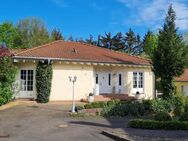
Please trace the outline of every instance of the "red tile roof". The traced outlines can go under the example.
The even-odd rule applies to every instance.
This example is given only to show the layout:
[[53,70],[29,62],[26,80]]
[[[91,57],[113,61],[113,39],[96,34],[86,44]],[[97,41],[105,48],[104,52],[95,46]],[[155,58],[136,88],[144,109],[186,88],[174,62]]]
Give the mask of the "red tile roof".
[[126,64],[145,65],[151,65],[149,61],[140,57],[129,55],[125,53],[116,52],[111,50],[102,48],[95,46],[83,43],[75,42],[67,42],[60,40],[56,41],[48,44],[33,48],[23,51],[16,53],[15,54],[14,58],[20,58],[39,59],[48,58],[56,60],[78,61],[98,62],[107,63],[121,63]]
[[181,82],[188,82],[188,67],[187,70],[186,68],[184,72],[180,77],[176,78],[176,81]]

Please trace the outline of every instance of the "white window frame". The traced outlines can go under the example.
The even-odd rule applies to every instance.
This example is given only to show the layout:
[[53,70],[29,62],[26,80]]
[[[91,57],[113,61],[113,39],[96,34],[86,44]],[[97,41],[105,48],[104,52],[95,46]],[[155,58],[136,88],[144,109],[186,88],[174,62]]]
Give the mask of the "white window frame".
[[[134,72],[133,73],[133,83],[132,87],[133,89],[133,93],[139,92],[142,93],[144,92],[144,72],[140,71],[136,71]],[[136,83],[135,80],[135,73],[136,75]],[[142,77],[140,77],[140,74],[142,74]]]
[[[34,71],[33,69],[21,69],[20,71],[20,79],[21,83],[20,81],[21,87],[21,91],[26,92],[30,92],[34,91]],[[31,80],[28,80],[28,75],[30,70],[31,71],[33,72],[32,75],[33,75]],[[21,77],[22,77],[22,71],[26,71],[25,75],[26,79],[27,80],[23,80]],[[28,88],[29,85],[28,84],[29,81],[33,82],[32,83],[32,85],[30,85],[32,89],[30,91]]]

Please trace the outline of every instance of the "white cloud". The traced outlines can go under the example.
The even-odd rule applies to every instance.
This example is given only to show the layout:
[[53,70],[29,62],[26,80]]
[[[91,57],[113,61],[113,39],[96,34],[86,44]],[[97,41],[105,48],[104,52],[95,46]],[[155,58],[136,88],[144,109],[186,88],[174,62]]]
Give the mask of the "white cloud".
[[168,7],[171,4],[173,4],[173,7],[176,13],[177,18],[176,21],[177,26],[182,30],[188,30],[188,5],[184,4],[185,0],[162,0],[142,0],[144,1],[134,0],[131,1],[127,0],[119,0],[117,1],[123,4],[131,10],[133,11],[132,14],[131,18],[124,20],[125,25],[127,22],[138,25],[145,25],[149,27],[147,28],[154,28],[159,27],[159,26],[164,20]]

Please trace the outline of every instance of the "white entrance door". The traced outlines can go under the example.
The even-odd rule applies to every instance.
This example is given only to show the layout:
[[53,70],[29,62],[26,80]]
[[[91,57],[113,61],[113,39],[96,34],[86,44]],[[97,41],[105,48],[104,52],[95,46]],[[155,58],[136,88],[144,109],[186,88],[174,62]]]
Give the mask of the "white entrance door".
[[183,86],[183,92],[187,97],[188,95],[188,86]]
[[144,76],[143,72],[133,72],[133,94],[140,93],[144,93],[143,84],[143,76],[144,78],[143,74]]
[[20,71],[20,76],[19,74],[20,80],[20,90],[19,94],[15,97],[20,98],[36,98],[36,94],[34,88],[34,84],[35,86],[34,82],[35,78],[34,74],[34,70],[29,70],[23,69],[21,70]]
[[112,93],[112,83],[111,85],[112,81],[111,83],[112,79],[112,74],[110,73],[104,72],[100,72],[96,74],[98,74],[98,79],[99,83],[98,81],[99,85],[99,93],[106,93],[104,94],[108,93]]
[[123,75],[122,73],[117,73],[116,76],[116,85],[115,90],[116,94],[123,94],[123,78],[124,80]]

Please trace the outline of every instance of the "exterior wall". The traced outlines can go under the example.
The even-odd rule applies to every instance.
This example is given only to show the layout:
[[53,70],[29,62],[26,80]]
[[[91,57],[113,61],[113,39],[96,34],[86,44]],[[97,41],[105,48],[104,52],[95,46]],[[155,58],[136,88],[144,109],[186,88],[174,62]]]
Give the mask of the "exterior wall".
[[65,64],[53,63],[53,73],[52,86],[50,100],[54,101],[63,100],[72,100],[72,96],[73,94],[72,89],[73,91],[73,86],[72,82],[69,81],[69,76],[77,76],[77,80],[75,83],[75,100],[80,100],[87,97],[90,94],[88,93],[93,93],[93,66],[79,65],[67,65]]
[[188,92],[186,89],[186,92],[183,92],[182,89],[184,87],[188,87],[188,82],[176,82],[176,92],[179,93],[185,93],[187,96]]
[[[67,64],[64,63],[60,64],[59,62],[55,62],[52,64],[53,68],[53,72],[52,85],[50,99],[52,101],[68,100],[72,100],[72,94],[73,86],[72,82],[69,81],[69,76],[77,76],[77,80],[75,84],[75,100],[80,100],[86,98],[89,94],[90,93],[94,93],[96,84],[95,83],[95,79],[96,75],[95,74],[100,72],[111,73],[111,80],[112,78],[111,84],[112,88],[111,93],[115,93],[128,94],[131,96],[135,96],[135,94],[133,94],[133,72],[143,72],[144,74],[143,78],[144,94],[144,98],[149,99],[154,97],[154,75],[150,68],[137,68],[114,66],[95,66],[89,65]],[[23,69],[30,69],[34,70],[34,76],[36,75],[35,74],[37,63],[33,63],[32,61],[28,62],[25,62],[15,63],[18,67],[19,68],[19,72],[17,76],[17,81],[20,81],[20,70]],[[36,98],[35,76],[34,79],[34,91],[33,91],[29,93],[25,92],[21,92],[16,96],[18,97],[22,97],[23,95],[27,95]],[[121,73],[123,77],[122,78],[122,87],[118,87],[118,83],[117,79],[119,73]],[[117,90],[121,89],[121,91],[120,92]],[[114,90],[113,86],[114,88],[115,86],[115,92]],[[108,80],[106,83],[108,84]]]
[[150,99],[154,98],[155,86],[155,78],[154,73],[150,70],[152,69],[146,68],[145,69],[139,68],[128,68],[128,81],[127,85],[129,86],[128,93],[133,96],[136,94],[133,94],[133,72],[143,72],[143,78],[144,76],[143,83],[143,89],[144,99]]
[[[143,72],[143,89],[144,93],[143,94],[145,99],[150,99],[154,98],[155,86],[155,79],[154,74],[151,69],[152,68],[134,68],[116,67],[110,67],[98,66],[96,67],[95,68],[95,73],[100,72],[105,72],[112,73],[112,86],[117,86],[117,81],[114,79],[118,78],[115,76],[119,73],[122,73],[123,75],[123,88],[121,92],[123,94],[129,94],[131,96],[135,96],[135,94],[133,92],[133,72]],[[107,81],[106,83],[108,83]]]
[[20,90],[18,94],[15,95],[16,98],[36,98],[36,82],[35,78],[36,70],[37,63],[29,62],[21,62],[17,63],[13,63],[18,67],[18,73],[16,77],[16,83],[19,84],[19,87],[21,83],[20,80],[20,72],[22,69],[29,70],[33,70],[34,72],[34,78],[33,91],[28,92],[22,91]]

